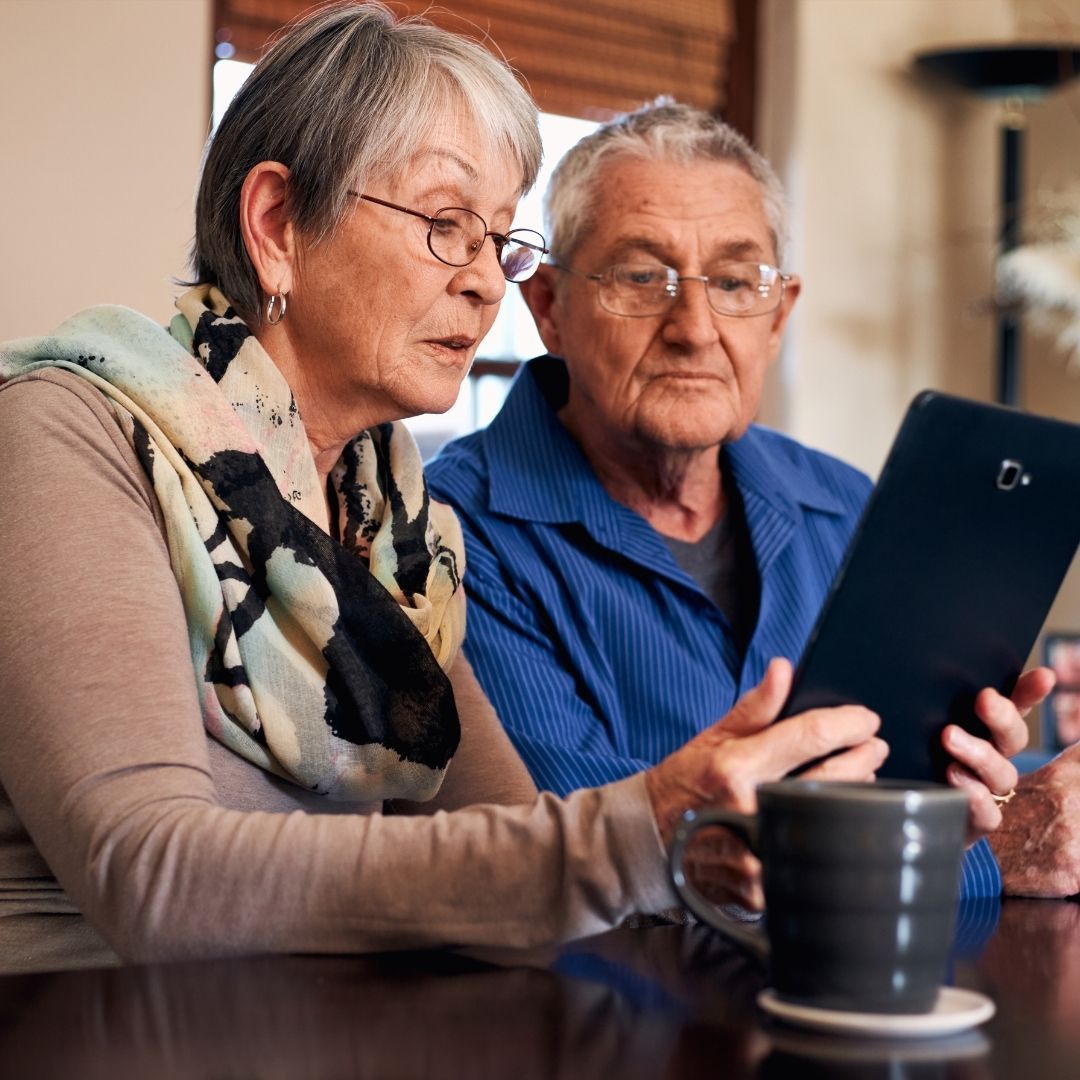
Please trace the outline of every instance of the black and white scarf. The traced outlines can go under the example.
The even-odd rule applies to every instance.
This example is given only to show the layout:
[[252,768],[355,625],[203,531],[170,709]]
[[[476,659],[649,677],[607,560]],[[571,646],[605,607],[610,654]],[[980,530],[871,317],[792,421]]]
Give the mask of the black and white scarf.
[[182,596],[205,726],[216,739],[256,765],[334,799],[369,802],[393,798],[421,800],[435,795],[459,739],[459,723],[447,674],[464,636],[464,599],[459,587],[464,560],[460,528],[450,508],[429,501],[417,447],[402,424],[387,424],[362,432],[348,444],[329,481],[337,503],[338,539],[322,530],[326,500],[291,389],[250,330],[215,288],[201,286],[182,295],[168,332],[129,308],[99,306],[71,318],[51,336],[0,345],[0,380],[47,365],[72,369],[103,392],[150,479],[165,519],[171,565]]

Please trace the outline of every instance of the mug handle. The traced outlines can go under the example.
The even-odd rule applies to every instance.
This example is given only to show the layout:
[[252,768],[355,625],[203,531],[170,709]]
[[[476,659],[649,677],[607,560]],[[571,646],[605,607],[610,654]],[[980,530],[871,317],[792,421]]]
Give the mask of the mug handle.
[[767,938],[761,927],[739,921],[708,901],[690,884],[682,867],[685,850],[693,834],[702,828],[721,824],[740,837],[753,852],[757,855],[758,822],[755,816],[724,809],[707,809],[700,811],[687,811],[676,828],[670,854],[670,864],[674,886],[683,902],[698,919],[723,933],[761,960],[766,960],[769,952]]

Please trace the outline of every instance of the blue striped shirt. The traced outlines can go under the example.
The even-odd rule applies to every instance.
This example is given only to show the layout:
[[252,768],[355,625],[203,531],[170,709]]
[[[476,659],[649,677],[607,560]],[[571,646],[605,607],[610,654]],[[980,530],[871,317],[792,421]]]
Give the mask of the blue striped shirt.
[[[743,503],[760,579],[759,618],[744,656],[722,611],[676,563],[663,539],[641,516],[611,498],[555,414],[566,397],[566,367],[553,357],[531,361],[517,376],[502,409],[487,429],[448,444],[426,470],[432,495],[454,506],[465,533],[469,606],[466,653],[511,738],[539,786],[560,794],[624,777],[659,761],[731,709],[738,697],[760,681],[771,657],[798,659],[872,486],[868,478],[849,466],[758,425],[721,451]],[[984,841],[965,860],[964,894],[999,894],[1000,874]]]

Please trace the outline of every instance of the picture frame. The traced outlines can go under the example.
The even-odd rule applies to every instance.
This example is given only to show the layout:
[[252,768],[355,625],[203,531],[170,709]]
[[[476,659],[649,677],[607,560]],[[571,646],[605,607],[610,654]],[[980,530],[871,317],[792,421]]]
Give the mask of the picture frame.
[[1044,750],[1054,753],[1080,741],[1080,631],[1074,632],[1054,632],[1046,635],[1043,648],[1044,663],[1053,670],[1057,678],[1055,687],[1042,706],[1042,733]]

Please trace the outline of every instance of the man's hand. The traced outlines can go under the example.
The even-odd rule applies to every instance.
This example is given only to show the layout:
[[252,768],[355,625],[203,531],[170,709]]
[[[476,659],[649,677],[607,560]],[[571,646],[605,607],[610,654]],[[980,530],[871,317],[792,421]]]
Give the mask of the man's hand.
[[[716,805],[750,813],[756,809],[755,787],[760,783],[781,779],[792,770],[840,750],[803,774],[804,779],[871,780],[888,752],[885,742],[874,737],[880,723],[878,716],[859,705],[813,710],[774,724],[791,686],[792,670],[787,660],[773,660],[760,684],[744,696],[724,719],[710,727],[644,774],[653,810],[665,847],[670,846],[673,832],[685,810]],[[731,834],[719,829],[700,832],[689,847],[687,866],[696,886],[717,902],[736,902],[750,908],[763,907],[759,862]]]
[[968,843],[990,834],[1003,823],[1003,809],[993,796],[1007,796],[1018,784],[1018,771],[1008,759],[1024,749],[1028,740],[1028,729],[1023,717],[1049,693],[1054,684],[1054,674],[1047,668],[1036,668],[1021,675],[1010,698],[1006,698],[992,689],[983,689],[976,698],[975,713],[990,731],[990,740],[978,738],[956,725],[947,725],[942,734],[943,747],[955,760],[947,767],[946,778],[951,785],[968,792],[970,799]]
[[1003,810],[1003,823],[990,837],[990,843],[1000,869],[1006,894],[1048,898],[1066,897],[1080,893],[1080,745],[1074,745],[1034,772],[1020,778],[1015,797]]

